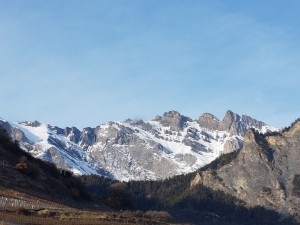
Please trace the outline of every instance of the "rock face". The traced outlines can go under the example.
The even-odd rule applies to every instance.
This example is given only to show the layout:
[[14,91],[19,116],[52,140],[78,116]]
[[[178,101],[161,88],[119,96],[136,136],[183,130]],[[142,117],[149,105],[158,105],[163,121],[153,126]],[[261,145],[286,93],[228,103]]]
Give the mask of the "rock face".
[[161,116],[157,116],[154,120],[147,121],[139,120],[127,120],[123,122],[109,122],[93,128],[88,127],[80,131],[75,127],[61,128],[35,122],[12,123],[0,119],[0,123],[14,139],[19,140],[23,149],[29,152],[34,156],[56,164],[60,168],[72,170],[75,174],[89,174],[94,173],[104,175],[113,179],[128,180],[162,179],[176,175],[192,172],[207,164],[223,153],[228,153],[240,148],[243,143],[243,132],[246,127],[253,127],[262,131],[265,126],[262,122],[254,122],[251,118],[247,117],[248,124],[242,121],[242,117],[229,110],[221,122],[213,114],[204,113],[196,122],[174,110],[165,113]]
[[224,147],[224,149],[222,153],[223,154],[225,154],[233,152],[235,150],[240,149],[243,145],[243,140],[237,137],[229,139],[225,142]]
[[276,134],[268,136],[261,135],[250,128],[245,135],[243,147],[235,160],[219,169],[213,173],[209,171],[199,172],[191,184],[201,183],[214,189],[222,190],[235,196],[243,200],[251,205],[261,205],[278,211],[286,215],[299,212],[300,208],[300,198],[293,195],[293,180],[296,174],[300,174],[300,122],[297,122],[291,129],[280,134]]
[[222,121],[221,121],[216,117],[213,115],[208,113],[204,113],[203,115],[199,117],[198,122],[201,127],[211,130],[225,131],[230,133],[231,135],[235,135],[244,136],[248,128],[254,128],[260,130],[268,129],[268,126],[264,123],[255,119],[252,118],[246,115],[242,115],[242,117],[237,114],[232,112],[233,111],[228,110],[225,115]]
[[266,126],[266,124],[262,122],[252,118],[246,115],[242,115],[242,118],[241,119],[244,123],[250,125],[248,126],[256,127],[258,129],[263,129],[264,126]]
[[170,127],[170,130],[173,131],[178,131],[183,130],[184,127],[187,121],[192,122],[192,119],[189,118],[181,115],[180,114],[179,112],[172,110],[174,111],[171,111],[164,113],[163,117],[157,116],[155,119],[155,121],[157,121],[162,125],[166,127]]
[[240,116],[238,114],[234,113],[231,111],[227,111],[224,118],[223,119],[220,123],[218,129],[219,130],[227,131],[232,135],[239,135],[244,136],[245,132],[247,129],[247,128],[246,124],[242,121]]
[[1,126],[5,129],[6,129],[8,134],[15,140],[19,141],[20,142],[26,142],[30,143],[30,141],[26,138],[25,134],[21,130],[16,127],[12,126],[6,121],[0,120],[0,126]]
[[218,118],[213,115],[209,113],[205,113],[203,114],[199,117],[198,122],[200,126],[201,127],[206,128],[210,130],[218,130],[219,124],[220,122]]
[[209,130],[225,131],[231,135],[231,139],[226,141],[224,148],[223,154],[229,153],[237,149],[241,148],[243,144],[243,140],[241,139],[249,128],[254,128],[259,131],[263,133],[269,132],[275,129],[269,126],[262,122],[252,118],[246,115],[239,116],[238,114],[231,112],[233,111],[228,110],[224,117],[221,121],[213,115],[209,113],[204,113],[197,121],[200,126]]

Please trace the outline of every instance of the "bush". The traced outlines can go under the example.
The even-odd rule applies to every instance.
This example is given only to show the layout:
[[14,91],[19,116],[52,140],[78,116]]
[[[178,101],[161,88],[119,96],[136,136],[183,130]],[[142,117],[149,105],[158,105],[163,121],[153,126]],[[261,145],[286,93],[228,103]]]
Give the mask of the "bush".
[[19,163],[16,164],[16,168],[19,170],[26,171],[27,169],[27,158],[24,156],[23,156],[19,159]]
[[172,222],[173,218],[172,217],[168,212],[162,211],[154,211],[150,210],[145,213],[145,216],[151,219],[152,220],[163,222]]
[[16,169],[24,171],[26,171],[27,167],[27,163],[21,162],[22,163],[18,163],[16,166]]
[[28,175],[33,178],[37,178],[39,171],[36,166],[32,166],[32,162],[31,164],[29,164],[26,156],[22,156],[19,160],[19,163],[16,164],[16,169],[17,169]]
[[122,212],[122,215],[126,217],[137,217],[142,218],[144,214],[143,212],[139,210],[135,211],[126,210]]
[[30,211],[29,211],[26,209],[22,207],[17,207],[19,208],[16,208],[15,212],[18,214],[26,215],[30,215],[31,214]]
[[45,210],[41,210],[37,212],[38,215],[44,217],[51,217],[55,215],[56,213],[51,211],[47,209],[43,209]]

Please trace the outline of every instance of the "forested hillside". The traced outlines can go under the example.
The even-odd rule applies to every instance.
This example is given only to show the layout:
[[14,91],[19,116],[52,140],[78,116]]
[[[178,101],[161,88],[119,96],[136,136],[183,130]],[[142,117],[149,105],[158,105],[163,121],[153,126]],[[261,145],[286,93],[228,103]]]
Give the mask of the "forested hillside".
[[[167,211],[178,221],[186,221],[197,224],[201,224],[200,221],[212,224],[232,224],[257,225],[261,224],[265,225],[278,224],[286,225],[291,224],[298,224],[291,218],[282,219],[279,213],[275,211],[266,209],[259,206],[255,206],[251,207],[244,202],[236,198],[221,191],[215,191],[200,184],[191,187],[191,182],[197,173],[189,173],[191,174],[177,176],[161,181],[132,181],[127,183],[113,182],[112,184],[119,184],[119,192],[113,191],[119,196],[114,196],[115,200],[124,201],[123,209],[139,210],[144,211],[150,210]],[[110,196],[114,188],[110,181],[93,175],[94,176],[86,176],[82,177],[86,184],[86,188],[89,192],[105,198]],[[201,170],[208,170],[214,173],[214,170],[230,162],[236,158],[238,152],[234,152],[226,155],[223,155]]]

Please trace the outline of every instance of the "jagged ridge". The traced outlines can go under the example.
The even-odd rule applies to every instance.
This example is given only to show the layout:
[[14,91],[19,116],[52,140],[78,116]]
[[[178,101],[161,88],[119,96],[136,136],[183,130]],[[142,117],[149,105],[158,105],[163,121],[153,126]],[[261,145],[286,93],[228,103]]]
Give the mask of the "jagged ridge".
[[242,117],[228,110],[222,121],[210,114],[206,113],[200,116],[198,120],[193,120],[175,111],[169,111],[151,121],[135,120],[128,120],[124,122],[109,122],[93,128],[88,127],[80,131],[75,127],[62,129],[56,126],[41,124],[37,121],[12,123],[1,119],[0,123],[14,139],[19,141],[24,149],[34,156],[56,164],[60,168],[72,170],[75,174],[100,174],[114,179],[125,180],[163,179],[169,177],[194,171],[212,161],[221,154],[234,151],[243,145],[243,135],[248,128],[252,127],[262,132],[277,130],[264,123],[243,115]]
[[289,128],[282,132],[280,136],[277,132],[272,134],[263,135],[253,129],[248,130],[244,138],[244,144],[236,159],[220,168],[212,173],[210,170],[199,172],[193,180],[192,184],[201,183],[216,190],[221,190],[226,192],[248,202],[251,205],[262,205],[268,208],[277,210],[284,215],[296,215],[299,211],[300,199],[295,194],[295,180],[300,172],[300,167],[299,163],[300,159],[299,149],[300,141],[300,121],[298,120]]

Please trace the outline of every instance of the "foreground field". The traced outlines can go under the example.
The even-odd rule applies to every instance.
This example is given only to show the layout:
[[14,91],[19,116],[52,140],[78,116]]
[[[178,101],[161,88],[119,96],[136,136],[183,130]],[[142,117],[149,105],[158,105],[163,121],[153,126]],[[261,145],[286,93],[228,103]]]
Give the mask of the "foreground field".
[[127,225],[136,224],[146,225],[157,224],[162,224],[167,225],[171,223],[155,221],[147,218],[131,217],[126,216],[126,212],[124,213],[109,213],[81,211],[76,210],[70,211],[53,211],[45,209],[43,210],[30,210],[22,208],[9,208],[5,209],[0,209],[0,221],[4,221],[0,224],[15,224],[38,225],[98,225],[129,224]]

